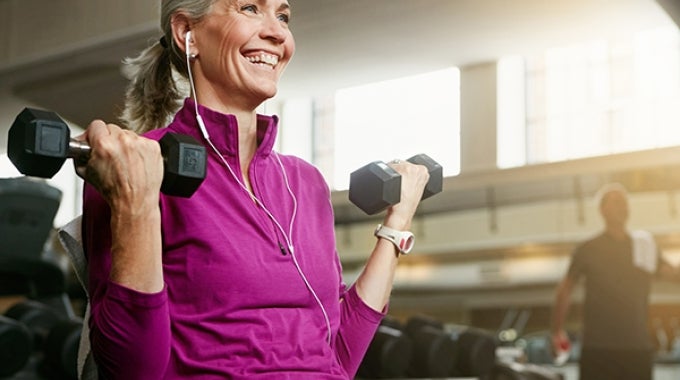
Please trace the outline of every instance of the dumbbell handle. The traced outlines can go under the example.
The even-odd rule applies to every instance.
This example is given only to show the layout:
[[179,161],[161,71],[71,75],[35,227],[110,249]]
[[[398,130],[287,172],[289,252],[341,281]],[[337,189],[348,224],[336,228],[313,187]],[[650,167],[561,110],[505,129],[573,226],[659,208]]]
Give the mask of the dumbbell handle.
[[69,139],[68,156],[75,159],[79,160],[90,156],[91,148],[87,142],[77,140],[73,139]]
[[[163,141],[162,139],[157,143],[161,144],[161,153],[163,156],[163,166],[164,170],[163,177],[163,183],[161,187],[161,192],[171,195],[189,196],[195,189],[185,192],[176,193],[176,187],[178,187],[175,178],[168,173],[168,153],[163,148]],[[67,156],[77,161],[86,160],[90,157],[90,153],[93,150],[87,142],[73,139],[69,139]],[[196,186],[202,182],[202,179],[198,179],[202,167],[202,176],[205,177],[205,163],[184,171],[184,175],[190,176],[195,178]],[[165,137],[172,136],[184,139],[189,138],[186,136],[180,135],[173,133],[168,133]],[[203,157],[206,154],[203,151]]]

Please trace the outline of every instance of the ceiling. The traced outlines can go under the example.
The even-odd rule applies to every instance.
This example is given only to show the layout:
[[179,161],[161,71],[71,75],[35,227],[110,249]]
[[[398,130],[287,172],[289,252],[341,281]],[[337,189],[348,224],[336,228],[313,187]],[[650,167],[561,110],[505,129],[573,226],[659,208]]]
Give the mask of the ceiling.
[[[425,72],[452,66],[464,66],[493,61],[504,55],[537,53],[548,47],[564,45],[596,38],[624,36],[638,30],[672,24],[672,20],[658,3],[676,3],[672,0],[579,0],[374,0],[369,1],[325,0],[290,0],[293,10],[291,27],[296,39],[297,51],[281,82],[278,99],[331,93],[335,89]],[[63,54],[55,53],[9,66],[0,61],[0,84],[4,84],[19,98],[58,112],[77,124],[84,125],[96,117],[114,120],[120,110],[126,81],[120,74],[119,63],[123,57],[133,55],[145,46],[150,38],[158,38],[156,26],[118,34],[114,39]]]

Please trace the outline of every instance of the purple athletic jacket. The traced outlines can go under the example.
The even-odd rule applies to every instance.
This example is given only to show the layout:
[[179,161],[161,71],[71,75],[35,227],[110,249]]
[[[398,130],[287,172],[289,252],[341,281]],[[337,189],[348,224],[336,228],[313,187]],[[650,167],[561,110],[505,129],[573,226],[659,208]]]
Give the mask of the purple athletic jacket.
[[[258,116],[259,146],[250,166],[250,178],[253,190],[283,229],[283,234],[263,209],[257,206],[235,180],[215,152],[208,147],[207,177],[191,199],[161,195],[163,254],[165,289],[158,293],[150,294],[138,292],[110,281],[110,209],[93,187],[86,186],[84,192],[83,233],[85,251],[88,258],[91,311],[91,344],[100,372],[110,379],[347,379],[353,377],[384,313],[372,310],[358,296],[353,286],[346,288],[341,279],[341,267],[335,246],[334,221],[329,189],[322,176],[313,166],[296,157],[279,155],[295,200],[288,191],[281,166],[273,149],[277,128],[277,117]],[[235,117],[199,107],[212,141],[239,178],[237,125]],[[203,142],[194,117],[194,102],[188,98],[169,127],[147,133],[147,137],[158,140],[168,131],[191,135]],[[295,266],[294,258],[321,302],[330,322],[331,342],[327,342],[327,326],[322,309]],[[291,237],[295,258],[286,248],[285,234]]]

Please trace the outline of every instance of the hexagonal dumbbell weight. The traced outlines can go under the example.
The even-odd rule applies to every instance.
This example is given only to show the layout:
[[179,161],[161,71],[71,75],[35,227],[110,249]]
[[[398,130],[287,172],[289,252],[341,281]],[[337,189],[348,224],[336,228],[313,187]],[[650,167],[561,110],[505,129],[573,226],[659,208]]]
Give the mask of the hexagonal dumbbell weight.
[[[392,205],[399,203],[401,191],[401,175],[382,161],[374,161],[362,167],[351,173],[350,177],[349,200],[366,213],[372,215],[382,211]],[[423,165],[427,168],[430,176],[423,193],[422,200],[442,191],[443,169],[441,165],[425,154],[419,154],[408,159],[411,163]]]
[[[67,158],[85,160],[89,157],[90,147],[85,143],[70,138],[70,130],[65,122],[54,112],[29,108],[25,108],[16,118],[9,131],[8,138],[8,157],[22,174],[49,179],[58,172]],[[206,173],[206,154],[205,147],[192,137],[180,134],[167,133],[159,141],[164,162],[164,175],[161,190],[164,194],[186,197],[190,197],[204,180]]]

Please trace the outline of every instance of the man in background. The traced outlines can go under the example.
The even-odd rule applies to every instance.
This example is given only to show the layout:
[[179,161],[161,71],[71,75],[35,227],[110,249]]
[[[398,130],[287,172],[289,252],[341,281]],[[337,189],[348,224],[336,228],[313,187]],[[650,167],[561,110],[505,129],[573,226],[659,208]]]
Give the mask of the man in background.
[[582,243],[574,250],[567,274],[557,287],[551,330],[553,353],[569,347],[569,339],[564,329],[564,324],[569,308],[573,288],[581,278],[585,280],[585,298],[583,316],[582,347],[579,370],[581,380],[629,379],[634,380],[651,380],[653,369],[653,345],[648,332],[648,305],[652,281],[657,276],[678,278],[676,269],[663,260],[652,235],[645,231],[628,231],[627,224],[629,216],[628,195],[626,190],[621,184],[607,184],[598,191],[597,196],[600,212],[605,224],[604,230],[596,236]]

